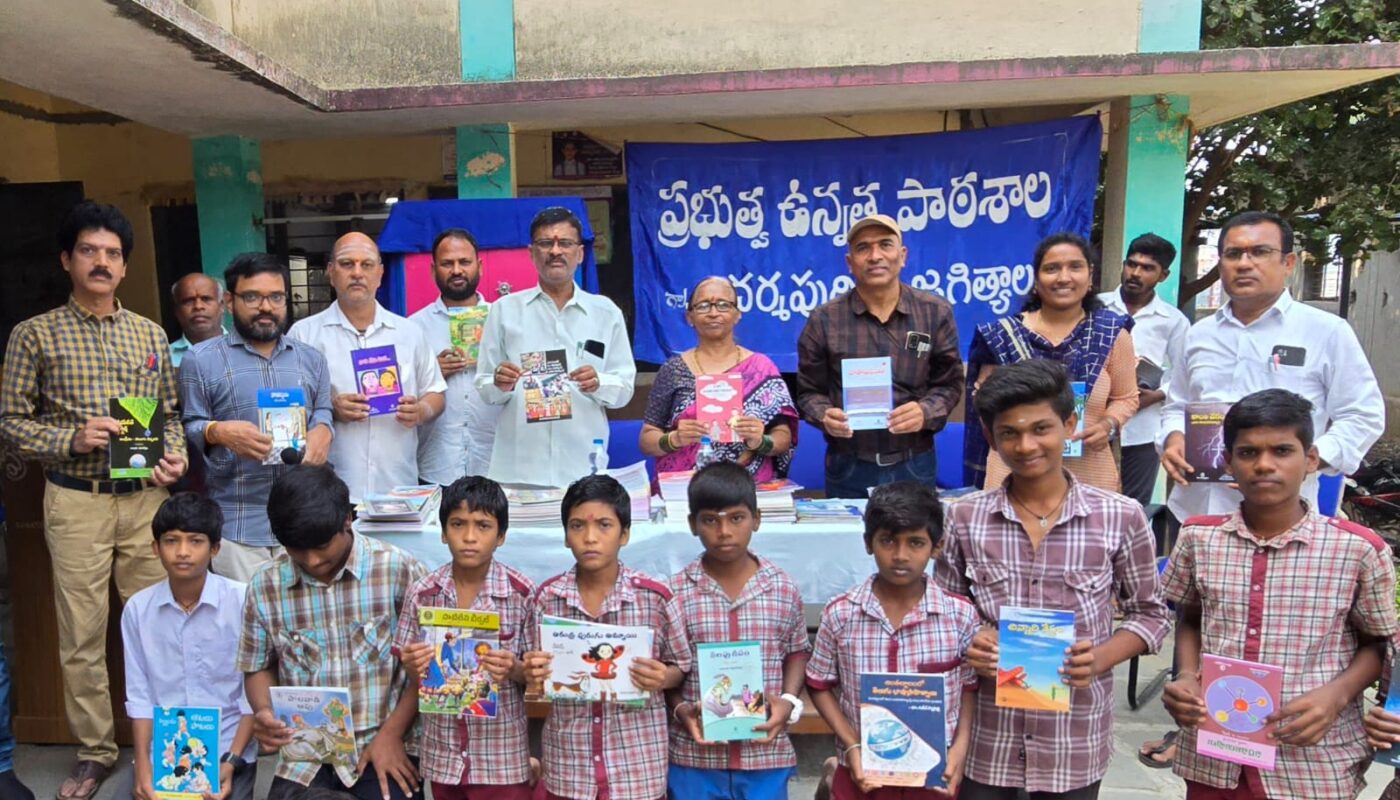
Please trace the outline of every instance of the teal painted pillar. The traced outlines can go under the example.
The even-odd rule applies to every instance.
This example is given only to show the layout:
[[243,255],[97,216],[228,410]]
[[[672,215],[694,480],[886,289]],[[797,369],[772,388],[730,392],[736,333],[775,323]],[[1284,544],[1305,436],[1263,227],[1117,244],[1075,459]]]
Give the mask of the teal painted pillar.
[[[462,80],[466,82],[509,81],[515,78],[514,0],[459,0],[459,21]],[[508,124],[475,125],[456,128],[456,175],[459,199],[512,197],[515,193],[515,159],[514,136]]]
[[266,239],[261,222],[264,216],[264,200],[260,145],[257,141],[235,136],[221,136],[193,140],[194,175],[203,273],[220,278],[231,259],[239,253],[266,251]]

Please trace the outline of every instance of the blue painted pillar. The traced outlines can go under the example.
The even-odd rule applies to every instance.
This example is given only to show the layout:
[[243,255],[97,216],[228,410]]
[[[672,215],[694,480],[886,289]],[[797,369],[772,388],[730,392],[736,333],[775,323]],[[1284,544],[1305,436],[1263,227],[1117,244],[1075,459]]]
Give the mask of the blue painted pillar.
[[260,145],[257,141],[235,136],[221,136],[193,140],[194,172],[202,267],[204,273],[220,278],[232,257],[243,252],[266,251],[266,239],[261,222],[264,216],[264,200]]
[[[459,21],[462,81],[470,82],[509,81],[515,78],[515,29],[513,0],[459,0]],[[515,193],[515,167],[514,136],[508,124],[475,125],[456,128],[456,174],[459,199],[512,197]]]
[[456,128],[456,174],[459,199],[506,198],[515,196],[513,134],[506,123],[476,126],[464,126]]

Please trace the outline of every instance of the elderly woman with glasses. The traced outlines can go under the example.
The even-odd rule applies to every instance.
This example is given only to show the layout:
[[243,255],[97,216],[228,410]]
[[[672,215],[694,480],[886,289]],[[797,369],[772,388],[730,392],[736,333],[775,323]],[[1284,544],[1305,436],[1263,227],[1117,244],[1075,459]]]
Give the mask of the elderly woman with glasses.
[[[735,287],[726,278],[710,277],[699,282],[691,292],[686,321],[697,331],[698,345],[669,359],[661,368],[652,387],[640,437],[640,449],[657,460],[657,473],[694,469],[702,435],[711,435],[715,458],[740,463],[760,482],[786,477],[796,439],[799,416],[786,385],[774,363],[766,356],[740,347],[733,333],[740,318]],[[698,420],[697,377],[739,375],[742,401],[739,414],[728,420],[729,436],[723,429],[711,430]],[[714,438],[714,432],[735,440],[725,443]]]

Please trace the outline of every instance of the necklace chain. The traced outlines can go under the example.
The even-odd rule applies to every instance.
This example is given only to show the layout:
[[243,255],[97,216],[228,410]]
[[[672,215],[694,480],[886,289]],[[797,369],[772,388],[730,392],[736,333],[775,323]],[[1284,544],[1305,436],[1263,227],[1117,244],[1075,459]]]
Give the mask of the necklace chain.
[[1008,494],[1014,505],[1018,506],[1036,518],[1042,529],[1049,527],[1049,520],[1051,516],[1057,514],[1063,506],[1067,499],[1069,491],[1069,487],[1067,487],[1065,492],[1055,506],[1047,512],[1043,514],[1037,512],[1012,492],[1008,490]]

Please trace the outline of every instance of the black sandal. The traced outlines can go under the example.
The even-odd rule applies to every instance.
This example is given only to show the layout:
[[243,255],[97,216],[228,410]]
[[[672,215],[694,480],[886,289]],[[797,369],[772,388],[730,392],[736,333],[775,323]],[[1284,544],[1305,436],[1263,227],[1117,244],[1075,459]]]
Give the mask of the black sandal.
[[1165,753],[1177,744],[1178,731],[1174,730],[1164,736],[1158,745],[1145,751],[1140,749],[1138,753],[1138,760],[1148,767],[1156,769],[1167,769],[1172,767],[1174,759],[1160,760],[1154,757]]

